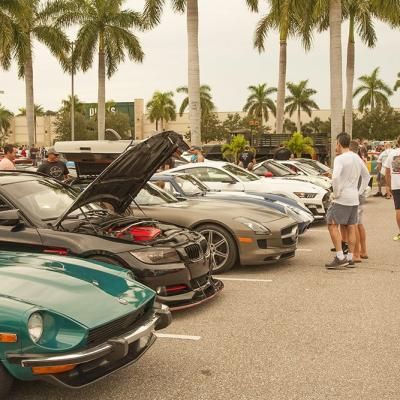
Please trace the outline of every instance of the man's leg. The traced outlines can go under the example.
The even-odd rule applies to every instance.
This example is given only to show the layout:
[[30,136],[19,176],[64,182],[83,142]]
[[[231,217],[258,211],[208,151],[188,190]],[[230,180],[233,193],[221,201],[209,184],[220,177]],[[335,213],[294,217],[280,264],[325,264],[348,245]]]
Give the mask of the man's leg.
[[349,248],[349,252],[347,256],[348,261],[349,260],[352,260],[355,250],[357,241],[356,233],[357,225],[353,224],[355,225],[347,225],[346,227],[348,240]]
[[360,238],[360,256],[364,258],[368,257],[367,247],[366,242],[366,232],[365,228],[363,224],[359,224],[358,226],[358,230]]
[[355,231],[356,235],[356,240],[355,249],[353,255],[353,261],[357,262],[361,262],[361,237],[359,229],[360,224],[359,226],[358,224]]
[[332,242],[335,248],[337,253],[341,251],[342,251],[342,238],[341,234],[339,230],[339,226],[336,224],[333,223],[328,225],[328,228]]

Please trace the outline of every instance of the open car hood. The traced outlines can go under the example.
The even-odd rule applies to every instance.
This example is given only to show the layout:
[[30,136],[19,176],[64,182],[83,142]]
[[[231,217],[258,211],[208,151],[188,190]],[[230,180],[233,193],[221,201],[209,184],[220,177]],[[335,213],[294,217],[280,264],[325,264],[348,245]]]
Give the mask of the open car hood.
[[122,213],[128,208],[132,201],[150,178],[164,162],[177,151],[181,153],[188,150],[189,146],[184,141],[182,135],[172,131],[167,131],[155,135],[133,146],[129,147],[117,158],[92,182],[87,187],[76,199],[69,209],[64,212],[56,222],[55,225],[59,225],[70,213],[82,207],[87,204],[95,202],[106,202],[112,205],[116,213]]

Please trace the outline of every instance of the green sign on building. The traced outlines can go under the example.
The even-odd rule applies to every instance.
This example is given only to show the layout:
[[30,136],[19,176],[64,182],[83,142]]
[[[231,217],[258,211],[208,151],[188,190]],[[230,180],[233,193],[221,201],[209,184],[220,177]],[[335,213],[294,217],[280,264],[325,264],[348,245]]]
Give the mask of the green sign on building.
[[[135,113],[134,102],[106,102],[106,111],[115,113],[117,112],[127,114],[129,119],[132,134],[134,137],[135,131]],[[97,113],[97,103],[85,103],[84,106],[86,116],[90,117],[94,117]]]

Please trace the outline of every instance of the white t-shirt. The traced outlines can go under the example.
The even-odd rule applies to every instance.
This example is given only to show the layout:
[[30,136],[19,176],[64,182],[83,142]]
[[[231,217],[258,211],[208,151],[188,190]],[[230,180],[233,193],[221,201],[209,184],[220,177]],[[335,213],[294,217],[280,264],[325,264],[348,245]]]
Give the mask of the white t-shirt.
[[364,192],[368,185],[370,179],[370,175],[366,166],[362,159],[358,155],[351,151],[348,151],[335,158],[332,177],[333,195],[333,202],[339,204],[347,206],[355,206],[359,205],[359,196]]
[[392,190],[400,190],[400,148],[392,150],[391,151],[386,160],[386,162],[384,166],[385,168],[390,169],[391,175],[391,186]]
[[16,170],[16,168],[13,162],[8,159],[9,158],[4,157],[0,162],[0,170],[6,171],[7,170]]
[[381,152],[378,158],[377,163],[383,164],[382,165],[381,171],[380,171],[382,175],[385,175],[385,171],[386,169],[385,167],[386,161],[389,155],[392,150],[392,149],[389,148]]

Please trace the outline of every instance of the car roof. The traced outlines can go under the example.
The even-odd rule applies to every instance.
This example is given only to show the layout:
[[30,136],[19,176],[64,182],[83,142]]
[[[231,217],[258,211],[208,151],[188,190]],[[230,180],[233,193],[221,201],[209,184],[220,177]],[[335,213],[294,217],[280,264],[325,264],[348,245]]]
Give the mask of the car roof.
[[44,175],[30,171],[22,171],[16,170],[18,171],[0,171],[0,185],[4,185],[29,181],[36,180],[45,177]]

